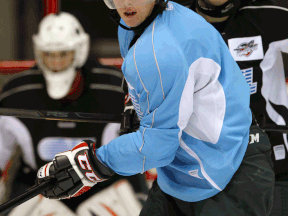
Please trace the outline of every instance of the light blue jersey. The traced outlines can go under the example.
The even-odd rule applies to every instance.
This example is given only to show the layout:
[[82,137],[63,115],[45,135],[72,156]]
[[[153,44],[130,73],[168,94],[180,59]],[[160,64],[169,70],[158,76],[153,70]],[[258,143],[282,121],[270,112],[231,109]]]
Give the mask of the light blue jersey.
[[158,175],[158,184],[164,192],[184,201],[195,202],[211,197],[224,189],[238,168],[244,156],[248,144],[249,130],[251,123],[251,112],[249,107],[250,95],[249,87],[236,63],[231,56],[227,46],[218,32],[200,16],[192,11],[174,2],[168,2],[168,8],[151,23],[133,46],[129,49],[129,45],[134,35],[133,31],[127,31],[120,27],[118,33],[121,53],[124,59],[122,69],[129,88],[129,93],[140,120],[140,127],[138,131],[118,137],[96,151],[97,157],[117,173],[121,175],[133,175],[156,167]]

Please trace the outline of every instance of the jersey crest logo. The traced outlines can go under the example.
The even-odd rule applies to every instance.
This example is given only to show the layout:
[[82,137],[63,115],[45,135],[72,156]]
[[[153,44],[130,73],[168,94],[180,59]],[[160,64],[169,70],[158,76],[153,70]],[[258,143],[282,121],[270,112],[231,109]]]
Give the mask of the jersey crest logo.
[[258,46],[258,44],[254,44],[254,40],[249,41],[251,42],[245,43],[247,42],[242,43],[235,49],[233,50],[237,51],[237,55],[239,56],[243,56],[248,57],[252,54],[254,50],[257,50]]
[[241,70],[250,88],[250,94],[255,94],[257,91],[257,82],[254,82],[253,84],[253,68],[249,68],[247,69]]
[[262,38],[259,34],[259,36],[235,38],[228,39],[228,46],[231,54],[235,61],[247,61],[260,60],[264,58],[264,52]]

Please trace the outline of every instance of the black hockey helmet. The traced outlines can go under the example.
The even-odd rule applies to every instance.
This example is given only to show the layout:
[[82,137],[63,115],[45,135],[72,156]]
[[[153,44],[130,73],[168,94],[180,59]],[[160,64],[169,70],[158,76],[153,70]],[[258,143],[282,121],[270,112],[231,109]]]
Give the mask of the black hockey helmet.
[[204,14],[208,15],[208,16],[220,18],[223,17],[228,16],[237,10],[240,6],[241,0],[229,0],[225,3],[221,5],[217,6],[214,5],[209,2],[209,0],[195,0],[196,6],[196,8]]

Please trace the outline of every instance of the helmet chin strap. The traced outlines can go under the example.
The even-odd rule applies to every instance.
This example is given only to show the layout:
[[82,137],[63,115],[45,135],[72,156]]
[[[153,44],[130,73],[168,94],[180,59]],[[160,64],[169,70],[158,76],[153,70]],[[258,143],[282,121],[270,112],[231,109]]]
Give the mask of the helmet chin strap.
[[204,14],[210,16],[210,17],[221,18],[227,16],[228,16],[237,10],[240,6],[240,0],[229,0],[225,3],[219,6],[216,6],[212,4],[207,0],[195,0],[196,2],[196,8]]

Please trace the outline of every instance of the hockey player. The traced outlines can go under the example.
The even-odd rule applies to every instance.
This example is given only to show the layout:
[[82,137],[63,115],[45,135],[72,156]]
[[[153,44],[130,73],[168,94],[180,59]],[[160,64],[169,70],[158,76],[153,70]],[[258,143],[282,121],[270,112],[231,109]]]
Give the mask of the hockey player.
[[[0,107],[39,110],[51,110],[56,112],[50,115],[65,115],[65,111],[121,115],[124,109],[123,76],[121,72],[113,68],[102,66],[92,59],[87,60],[89,49],[89,36],[84,30],[78,20],[69,13],[63,12],[57,15],[53,14],[44,17],[40,24],[38,33],[33,36],[33,40],[37,65],[39,69],[35,68],[18,74],[12,77],[4,87],[0,97]],[[56,153],[68,150],[84,139],[93,140],[98,148],[118,136],[121,124],[109,123],[91,123],[52,121],[0,116],[0,170],[4,171],[1,179],[2,191],[0,197],[2,203],[21,194],[29,187],[35,184],[36,171],[42,166],[53,159]],[[86,200],[93,198],[96,192],[96,199],[106,200],[106,195],[97,193],[123,177],[115,175],[111,180],[100,184],[84,196],[63,202],[73,211]],[[145,192],[147,197],[148,189],[143,175],[137,175],[132,177],[125,177],[133,184],[135,192],[140,193]],[[90,213],[98,214],[97,208]],[[116,211],[118,215],[129,215],[124,213],[120,214]],[[113,201],[117,200],[114,195]]]
[[[254,1],[250,0],[194,0],[188,5],[192,10],[196,11],[200,14],[218,30],[227,44],[232,55],[237,62],[250,87],[250,106],[257,120],[261,127],[267,127],[275,125],[287,125],[288,119],[288,101],[283,63],[281,52],[288,53],[288,32],[284,30],[278,25],[288,19],[288,11],[286,8],[275,6],[273,2],[269,0],[258,0]],[[287,139],[287,135],[280,132],[267,132],[273,148],[272,159],[274,163],[274,168],[276,176],[276,180],[273,212],[270,214],[274,216],[288,214],[288,209],[283,207],[288,206],[287,185],[288,176]]]
[[[52,161],[39,169],[37,176],[39,182],[56,179],[55,187],[42,193],[45,197],[63,199],[77,196],[87,191],[96,184],[112,177],[115,173],[128,176],[143,172],[152,168],[157,167],[158,179],[154,183],[140,215],[212,215],[267,215],[268,211],[266,200],[270,198],[274,182],[274,173],[265,153],[270,150],[270,144],[258,146],[258,140],[266,139],[266,135],[258,131],[252,130],[250,143],[248,146],[251,121],[251,112],[249,107],[250,89],[238,66],[234,60],[220,34],[200,16],[188,9],[174,2],[147,0],[105,0],[106,5],[115,12],[114,17],[120,26],[118,33],[121,53],[124,59],[122,69],[129,88],[129,93],[140,121],[139,130],[118,137],[107,144],[97,149],[92,141],[83,141],[67,152],[57,154]],[[64,192],[58,189],[65,184]]]

